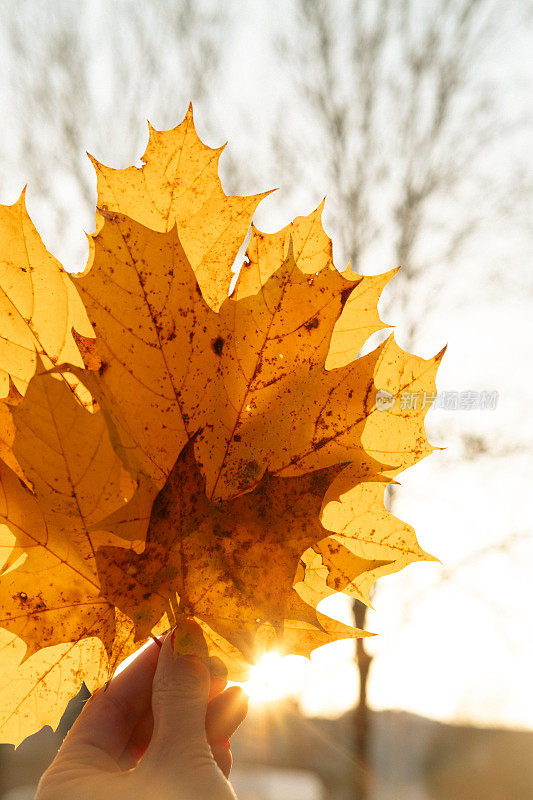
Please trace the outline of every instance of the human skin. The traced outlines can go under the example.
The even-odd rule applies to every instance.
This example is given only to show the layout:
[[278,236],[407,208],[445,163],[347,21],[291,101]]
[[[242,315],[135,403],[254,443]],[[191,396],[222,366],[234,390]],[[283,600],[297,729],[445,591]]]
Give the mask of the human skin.
[[247,713],[247,696],[238,686],[223,691],[225,684],[220,678],[211,680],[206,666],[195,656],[175,656],[172,649],[171,634],[167,634],[160,649],[155,641],[105,687],[97,691],[89,700],[68,734],[55,759],[40,781],[35,800],[159,800],[236,800],[228,778],[232,760],[229,739]]

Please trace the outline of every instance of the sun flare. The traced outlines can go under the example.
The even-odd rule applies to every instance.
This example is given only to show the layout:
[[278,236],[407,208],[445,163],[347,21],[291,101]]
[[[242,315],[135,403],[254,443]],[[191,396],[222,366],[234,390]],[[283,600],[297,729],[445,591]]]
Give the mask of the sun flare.
[[275,652],[270,652],[261,657],[257,664],[251,668],[250,678],[242,685],[253,703],[266,703],[290,698],[296,696],[300,691],[307,660],[298,656],[283,656]]

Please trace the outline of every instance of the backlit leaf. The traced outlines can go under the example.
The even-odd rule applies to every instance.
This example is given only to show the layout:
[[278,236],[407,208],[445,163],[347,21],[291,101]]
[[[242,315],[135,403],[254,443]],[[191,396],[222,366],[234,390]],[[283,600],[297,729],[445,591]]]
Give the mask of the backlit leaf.
[[228,293],[232,277],[232,266],[249,227],[257,205],[269,192],[248,196],[227,196],[223,191],[218,174],[218,163],[224,147],[214,149],[205,145],[196,134],[191,105],[182,123],[172,130],[158,131],[151,126],[148,146],[142,158],[143,168],[112,169],[92,159],[97,174],[98,188],[98,207],[103,212],[100,216],[107,218],[110,211],[118,211],[156,231],[169,231],[177,225],[183,247],[207,301],[213,308],[218,309]]
[[23,393],[35,371],[39,357],[47,368],[66,362],[83,365],[71,331],[72,327],[85,336],[92,335],[84,308],[68,274],[61,265],[46,249],[27,212],[24,192],[12,206],[0,206],[0,397],[5,397],[9,391],[9,380],[12,380],[17,390]]
[[[341,592],[367,603],[373,582],[414,562],[432,559],[418,544],[412,527],[393,516],[386,508],[386,490],[402,471],[434,451],[425,436],[424,419],[435,393],[435,377],[442,353],[428,360],[404,352],[391,335],[374,348],[364,347],[370,335],[387,327],[378,314],[379,295],[397,270],[367,277],[334,266],[331,241],[320,223],[323,205],[272,234],[250,225],[261,195],[227,197],[217,176],[221,149],[210,149],[197,137],[190,108],[183,122],[171,131],[151,131],[142,168],[113,169],[94,162],[98,178],[97,232],[90,239],[89,264],[82,275],[71,278],[44,248],[22,202],[0,209],[0,390],[5,399],[0,407],[0,664],[8,682],[0,692],[0,735],[16,742],[42,724],[56,724],[64,704],[84,681],[94,689],[150,635],[176,626],[176,651],[198,653],[215,672],[244,680],[249,665],[268,650],[309,656],[314,648],[340,639],[371,635],[323,615],[316,607],[328,596]],[[232,267],[251,226],[244,263],[229,297]],[[187,618],[195,618],[203,632],[193,642],[188,636]]]

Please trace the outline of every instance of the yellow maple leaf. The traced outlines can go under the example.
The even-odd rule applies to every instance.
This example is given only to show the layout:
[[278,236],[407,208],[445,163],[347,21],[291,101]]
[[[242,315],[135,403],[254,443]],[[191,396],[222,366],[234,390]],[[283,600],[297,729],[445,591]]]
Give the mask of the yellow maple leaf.
[[[178,615],[178,606],[183,614],[199,618],[241,652],[250,663],[254,660],[256,631],[267,622],[282,638],[286,621],[308,623],[320,629],[315,610],[296,598],[292,585],[301,551],[325,534],[320,521],[320,509],[325,491],[342,466],[312,472],[294,478],[276,478],[266,473],[256,489],[224,503],[213,502],[205,495],[205,481],[195,462],[192,439],[178,459],[166,484],[153,505],[145,548],[140,556],[117,547],[104,547],[98,551],[97,558],[103,593],[136,623],[138,637],[144,640],[165,612],[170,620]],[[125,519],[130,520],[138,512],[125,508]],[[120,520],[114,517],[115,526],[120,526]]]
[[[322,206],[272,235],[253,227],[245,261],[230,298],[228,294],[234,261],[261,196],[226,197],[218,179],[219,150],[208,149],[196,135],[190,109],[183,123],[171,131],[151,131],[142,169],[113,170],[97,163],[99,210],[86,271],[73,279],[54,266],[76,313],[51,305],[66,340],[59,350],[34,323],[23,302],[46,303],[48,256],[35,245],[40,291],[27,284],[11,258],[9,298],[17,298],[20,324],[5,351],[7,404],[1,409],[0,464],[0,544],[5,562],[0,581],[0,624],[6,636],[9,670],[27,646],[20,674],[28,696],[36,698],[38,723],[50,716],[50,693],[32,685],[43,669],[97,637],[108,671],[150,634],[194,616],[203,630],[203,642],[194,644],[213,664],[223,662],[232,679],[244,678],[248,664],[267,648],[307,656],[317,646],[342,638],[370,635],[320,614],[316,606],[328,595],[342,591],[367,603],[374,580],[417,560],[432,559],[418,545],[413,529],[387,512],[384,491],[401,471],[432,452],[423,429],[440,357],[424,360],[402,350],[391,336],[363,357],[358,354],[371,334],[386,327],[377,312],[378,297],[396,270],[368,278],[333,266],[331,241],[321,226]],[[12,377],[11,346],[23,348],[27,365]],[[15,731],[17,702],[5,698],[6,731]],[[425,397],[422,403],[402,404],[403,392]],[[80,685],[79,671],[66,680],[72,695]],[[36,368],[61,371],[61,375],[34,374]],[[84,408],[80,383],[90,394]]]
[[[0,457],[23,479],[23,474],[12,451],[15,431],[11,413],[11,404],[16,402],[18,395],[25,392],[29,382],[34,374],[39,360],[48,368],[67,362],[79,365],[83,363],[72,334],[73,326],[81,335],[92,336],[92,331],[84,308],[68,274],[61,265],[46,249],[27,212],[24,191],[12,206],[0,205],[0,241],[2,245],[0,255],[0,398],[5,398],[7,402],[0,405]],[[86,403],[91,397],[78,385],[75,389]],[[72,375],[65,375],[64,379],[76,385]]]
[[56,729],[68,702],[77,693],[84,681],[90,692],[103,684],[109,675],[108,662],[103,645],[97,637],[86,638],[82,640],[43,648],[21,663],[25,653],[25,645],[19,637],[0,628],[0,668],[2,676],[0,687],[0,740],[17,745],[28,736],[47,724]]
[[84,308],[68,274],[61,265],[46,249],[27,212],[24,192],[12,206],[0,206],[0,241],[2,245],[0,253],[0,398],[8,395],[10,379],[19,392],[23,393],[35,371],[39,356],[46,368],[63,363],[83,364],[72,334],[73,327],[82,335],[93,336]]
[[96,523],[101,516],[130,498],[135,486],[110,444],[103,415],[86,410],[67,383],[55,376],[39,373],[31,379],[25,395],[12,411],[14,434],[11,451],[20,475],[0,459],[0,553],[4,556],[0,572],[0,661],[3,677],[11,682],[0,690],[0,737],[16,743],[44,724],[57,725],[64,706],[84,682],[94,689],[111,675],[116,665],[135,649],[132,624],[101,592],[95,559],[97,548],[103,545],[133,546],[133,542],[101,530]]
[[14,410],[15,433],[13,451],[31,489],[23,483],[8,465],[0,460],[0,519],[13,535],[12,549],[5,561],[0,586],[0,626],[20,636],[27,645],[27,657],[44,647],[75,641],[97,633],[111,654],[115,638],[115,607],[100,591],[95,554],[99,545],[119,541],[124,547],[130,543],[91,528],[107,512],[128,500],[134,489],[134,484],[123,468],[110,443],[102,413],[92,414],[81,405],[65,382],[46,374],[37,374],[30,382],[27,393]]
[[[255,482],[267,468],[288,476],[346,460],[360,460],[362,432],[374,410],[374,376],[387,368],[398,390],[421,384],[422,359],[413,359],[410,383],[404,374],[403,352],[390,340],[367,356],[341,368],[325,370],[331,336],[342,309],[362,278],[347,279],[336,271],[330,260],[311,278],[299,269],[292,250],[255,295],[240,295],[238,280],[235,297],[227,298],[217,314],[204,301],[175,229],[163,235],[152,231],[116,213],[94,238],[94,260],[84,275],[75,279],[97,335],[98,367],[82,376],[112,423],[114,443],[128,468],[145,474],[161,488],[182,448],[195,431],[202,428],[194,450],[207,478],[207,493],[224,500]],[[401,414],[393,419],[400,432],[413,415]],[[109,285],[113,285],[117,302],[109,304]],[[378,461],[390,466],[382,451]],[[409,452],[410,463],[421,456]],[[380,426],[390,418],[384,413]],[[400,441],[395,432],[393,448]]]
[[131,622],[117,611],[115,615],[116,631],[113,652],[109,656],[99,636],[90,636],[73,641],[45,647],[29,656],[23,640],[7,630],[0,628],[0,672],[2,676],[0,687],[0,740],[17,745],[27,737],[46,724],[55,729],[59,723],[67,703],[81,689],[83,682],[91,693],[103,686],[113,673],[116,666],[134,650]]
[[96,220],[98,228],[111,211],[119,211],[153,230],[164,232],[177,227],[182,245],[206,300],[214,309],[218,309],[226,297],[233,276],[232,267],[249,227],[258,204],[269,192],[248,196],[227,196],[223,191],[218,174],[218,163],[224,147],[210,148],[201,141],[194,127],[192,106],[190,106],[182,123],[172,130],[158,131],[149,125],[150,136],[147,148],[142,158],[143,168],[112,169],[91,158],[97,174],[98,206],[101,212]]
[[[250,661],[257,650],[256,639],[265,623],[283,640],[284,626],[309,624],[308,641],[325,634],[315,615],[293,620],[286,603],[294,584],[302,583],[301,597],[314,597],[313,607],[334,588],[364,598],[373,580],[406,564],[401,539],[393,536],[387,557],[354,552],[345,529],[342,540],[325,536],[327,530],[337,533],[346,509],[352,510],[350,488],[374,486],[369,479],[379,477],[383,487],[401,470],[433,451],[425,436],[423,419],[428,408],[377,407],[378,388],[397,398],[403,392],[431,392],[440,355],[427,361],[403,352],[391,337],[366,356],[354,359],[365,337],[383,325],[370,305],[392,275],[377,276],[360,292],[364,279],[350,272],[341,274],[332,265],[331,250],[318,235],[317,212],[293,225],[300,232],[296,252],[290,234],[252,234],[243,279],[217,313],[206,304],[175,230],[160,235],[115,212],[95,237],[93,263],[77,283],[96,332],[92,368],[82,375],[111,421],[115,446],[130,469],[141,471],[139,489],[130,506],[100,523],[102,527],[140,539],[147,535],[147,548],[140,557],[108,549],[99,552],[97,560],[106,594],[137,623],[137,635],[143,639],[165,611],[170,621],[180,612],[196,616]],[[270,537],[260,535],[261,524],[251,522],[246,503],[262,508],[280,505],[288,492],[287,508],[294,508],[298,482],[330,468],[329,482],[346,463],[351,465],[338,479],[346,485],[341,502],[326,505],[328,524],[317,527],[321,502],[298,532],[287,537],[288,520],[263,518]],[[327,369],[335,329],[354,293],[344,329],[361,317],[353,332],[355,347],[350,363]],[[328,574],[327,591],[319,590],[310,565],[297,577],[298,559],[311,549]],[[299,268],[304,248],[301,231],[314,231],[308,257],[314,259],[312,275]],[[385,511],[382,497],[374,500],[370,515],[389,525],[394,518]],[[268,475],[276,484],[268,503],[258,501]],[[184,532],[171,513],[176,507],[191,522]],[[187,470],[176,456],[194,437],[194,450],[187,450]],[[198,509],[208,504],[201,522],[189,503],[192,496]],[[109,304],[108,286],[118,286],[117,303]],[[257,587],[265,585],[277,600],[270,604]],[[153,516],[163,497],[168,517]],[[217,540],[216,525],[226,532],[222,541]],[[420,547],[410,559],[426,557]]]
[[[251,237],[246,252],[247,259],[241,268],[233,297],[238,300],[256,294],[287,257],[291,246],[295,263],[302,272],[311,276],[318,274],[326,267],[333,269],[332,242],[323,229],[321,219],[324,205],[324,200],[310,215],[298,217],[283,229],[272,234],[262,232],[252,225]],[[356,287],[349,296],[335,325],[331,336],[326,364],[327,369],[343,366],[351,362],[372,333],[390,326],[381,321],[376,307],[382,291],[391,278],[397,273],[398,268],[377,276],[362,276],[347,268],[342,274],[347,281],[356,283]]]

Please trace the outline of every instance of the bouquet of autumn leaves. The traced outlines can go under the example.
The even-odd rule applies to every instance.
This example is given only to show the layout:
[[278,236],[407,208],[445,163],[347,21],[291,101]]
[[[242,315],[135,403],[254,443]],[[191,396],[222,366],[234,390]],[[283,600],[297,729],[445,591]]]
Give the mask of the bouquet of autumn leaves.
[[[431,558],[418,545],[413,529],[386,511],[383,493],[399,472],[432,452],[424,431],[425,408],[403,408],[399,401],[376,406],[376,393],[432,392],[440,355],[427,361],[401,350],[391,336],[367,355],[357,356],[370,335],[385,327],[376,311],[379,295],[396,270],[370,277],[334,268],[331,242],[321,226],[322,206],[271,235],[252,226],[252,216],[264,195],[226,196],[217,175],[221,149],[210,149],[197,137],[190,108],[182,124],[170,131],[151,130],[142,168],[112,169],[93,161],[98,177],[97,231],[90,238],[89,263],[83,275],[69,275],[45,248],[26,211],[24,195],[12,206],[0,206],[0,481],[0,674],[0,740],[16,743],[45,724],[56,725],[67,701],[85,684],[92,691],[103,684],[121,662],[148,639],[192,616],[203,630],[202,656],[235,680],[245,679],[247,666],[267,649],[308,656],[314,648],[337,639],[369,635],[317,612],[319,601],[341,591],[367,603],[373,581],[414,561]],[[251,226],[245,259],[231,294],[232,266]]]

